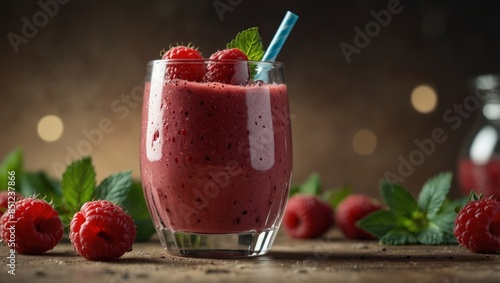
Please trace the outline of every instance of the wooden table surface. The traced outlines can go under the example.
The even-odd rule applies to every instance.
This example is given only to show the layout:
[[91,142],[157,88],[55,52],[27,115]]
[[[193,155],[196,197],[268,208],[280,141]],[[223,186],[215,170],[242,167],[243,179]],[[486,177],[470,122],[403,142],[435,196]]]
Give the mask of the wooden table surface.
[[7,258],[9,251],[5,245],[0,248],[2,267],[0,271],[0,282],[75,282],[99,282],[114,283],[137,282],[290,282],[412,282],[429,282],[452,283],[475,282],[500,282],[500,254],[489,255],[473,253],[457,246],[383,246],[374,241],[351,241],[343,239],[336,231],[332,231],[326,238],[311,240],[293,240],[282,233],[279,234],[272,249],[267,255],[253,258],[228,260],[185,258],[168,255],[156,240],[135,244],[133,250],[115,262],[91,262],[77,255],[69,242],[62,242],[53,250],[39,256],[27,256],[16,254],[16,275],[8,275]]

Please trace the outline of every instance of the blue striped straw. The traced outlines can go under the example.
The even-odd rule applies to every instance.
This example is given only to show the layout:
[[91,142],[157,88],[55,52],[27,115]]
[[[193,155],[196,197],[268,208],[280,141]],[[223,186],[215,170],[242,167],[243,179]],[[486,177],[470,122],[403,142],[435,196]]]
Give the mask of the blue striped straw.
[[[298,16],[288,10],[278,29],[270,43],[270,44],[263,57],[262,61],[269,61],[273,62],[276,58],[293,27],[298,19]],[[255,80],[267,81],[267,76],[266,72],[259,68],[257,73],[255,76]]]
[[298,19],[298,16],[288,10],[271,42],[263,57],[263,61],[275,61],[275,60],[283,45],[285,41],[289,35],[293,27]]

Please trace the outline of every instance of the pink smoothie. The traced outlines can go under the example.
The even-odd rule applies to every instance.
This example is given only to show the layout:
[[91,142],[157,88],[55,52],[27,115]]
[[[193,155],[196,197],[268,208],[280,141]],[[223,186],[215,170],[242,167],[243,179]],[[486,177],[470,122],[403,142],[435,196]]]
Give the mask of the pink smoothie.
[[200,83],[181,80],[172,80],[163,85],[146,82],[144,95],[141,143],[141,172],[145,193],[153,219],[159,229],[198,233],[223,233],[260,232],[270,228],[275,228],[282,216],[288,194],[292,168],[291,139],[287,90],[285,84],[260,84],[241,86],[218,83]]

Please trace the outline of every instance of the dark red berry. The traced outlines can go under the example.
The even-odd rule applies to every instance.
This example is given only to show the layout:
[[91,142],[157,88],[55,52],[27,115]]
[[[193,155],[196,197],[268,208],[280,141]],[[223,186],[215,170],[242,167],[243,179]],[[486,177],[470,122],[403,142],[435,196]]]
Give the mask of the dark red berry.
[[20,193],[12,191],[1,191],[0,194],[0,218],[8,208],[9,202],[12,206],[12,204],[19,200],[23,198],[23,197]]
[[352,239],[375,239],[372,235],[366,232],[357,226],[356,223],[367,215],[373,212],[381,209],[381,205],[374,199],[367,195],[359,194],[354,194],[348,196],[339,203],[335,212],[335,221],[336,225],[347,238]]
[[496,253],[500,252],[500,202],[493,199],[480,199],[478,200],[470,201],[460,210],[455,220],[454,234],[459,244],[476,253]]
[[75,213],[71,221],[69,238],[78,254],[90,260],[111,260],[119,258],[126,252],[132,250],[132,245],[134,242],[137,231],[132,219],[121,207],[106,200],[98,200],[85,203],[82,207],[79,212]]
[[288,203],[284,214],[283,225],[288,235],[295,238],[315,238],[324,234],[333,224],[333,212],[330,206],[315,196],[298,194],[291,197]]
[[236,85],[246,84],[248,81],[250,76],[250,72],[247,64],[248,58],[239,48],[232,48],[230,49],[224,49],[216,52],[210,56],[211,62],[208,63],[206,76],[208,82],[217,82]]
[[71,221],[70,228],[70,239],[73,246],[80,255],[90,260],[112,260],[121,257],[125,252],[130,251],[135,240],[136,234],[136,228],[131,217],[122,210],[122,208],[106,200],[98,200],[85,203],[81,208],[81,210],[75,214]]
[[14,207],[10,207],[3,215],[0,220],[1,229],[1,235],[4,243],[18,252],[22,254],[41,254],[49,250],[53,249],[62,238],[64,232],[62,223],[56,210],[48,203],[44,200],[32,198],[25,198],[16,202]]
[[191,81],[200,82],[204,79],[205,73],[205,65],[202,60],[204,59],[200,52],[196,49],[191,47],[179,45],[171,48],[163,55],[162,60],[184,60],[181,62],[172,62],[168,63],[166,75],[167,79],[179,79]]

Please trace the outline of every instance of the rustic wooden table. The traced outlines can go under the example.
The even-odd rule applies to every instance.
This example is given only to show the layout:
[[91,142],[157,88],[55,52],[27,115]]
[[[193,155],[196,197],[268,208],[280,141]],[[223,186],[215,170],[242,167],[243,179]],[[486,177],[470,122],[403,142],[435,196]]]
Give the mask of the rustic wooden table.
[[0,248],[2,263],[0,282],[74,282],[101,282],[114,283],[137,282],[297,282],[427,282],[453,283],[476,282],[500,282],[500,254],[490,255],[473,253],[457,246],[383,246],[374,241],[348,241],[339,236],[336,231],[332,231],[326,238],[312,240],[293,240],[283,234],[279,235],[271,251],[265,256],[246,259],[224,260],[175,257],[167,254],[156,240],[135,244],[133,250],[115,262],[92,262],[76,255],[70,243],[62,242],[53,250],[41,256],[27,256],[16,254],[15,275],[8,274],[7,262],[8,249],[4,246]]

